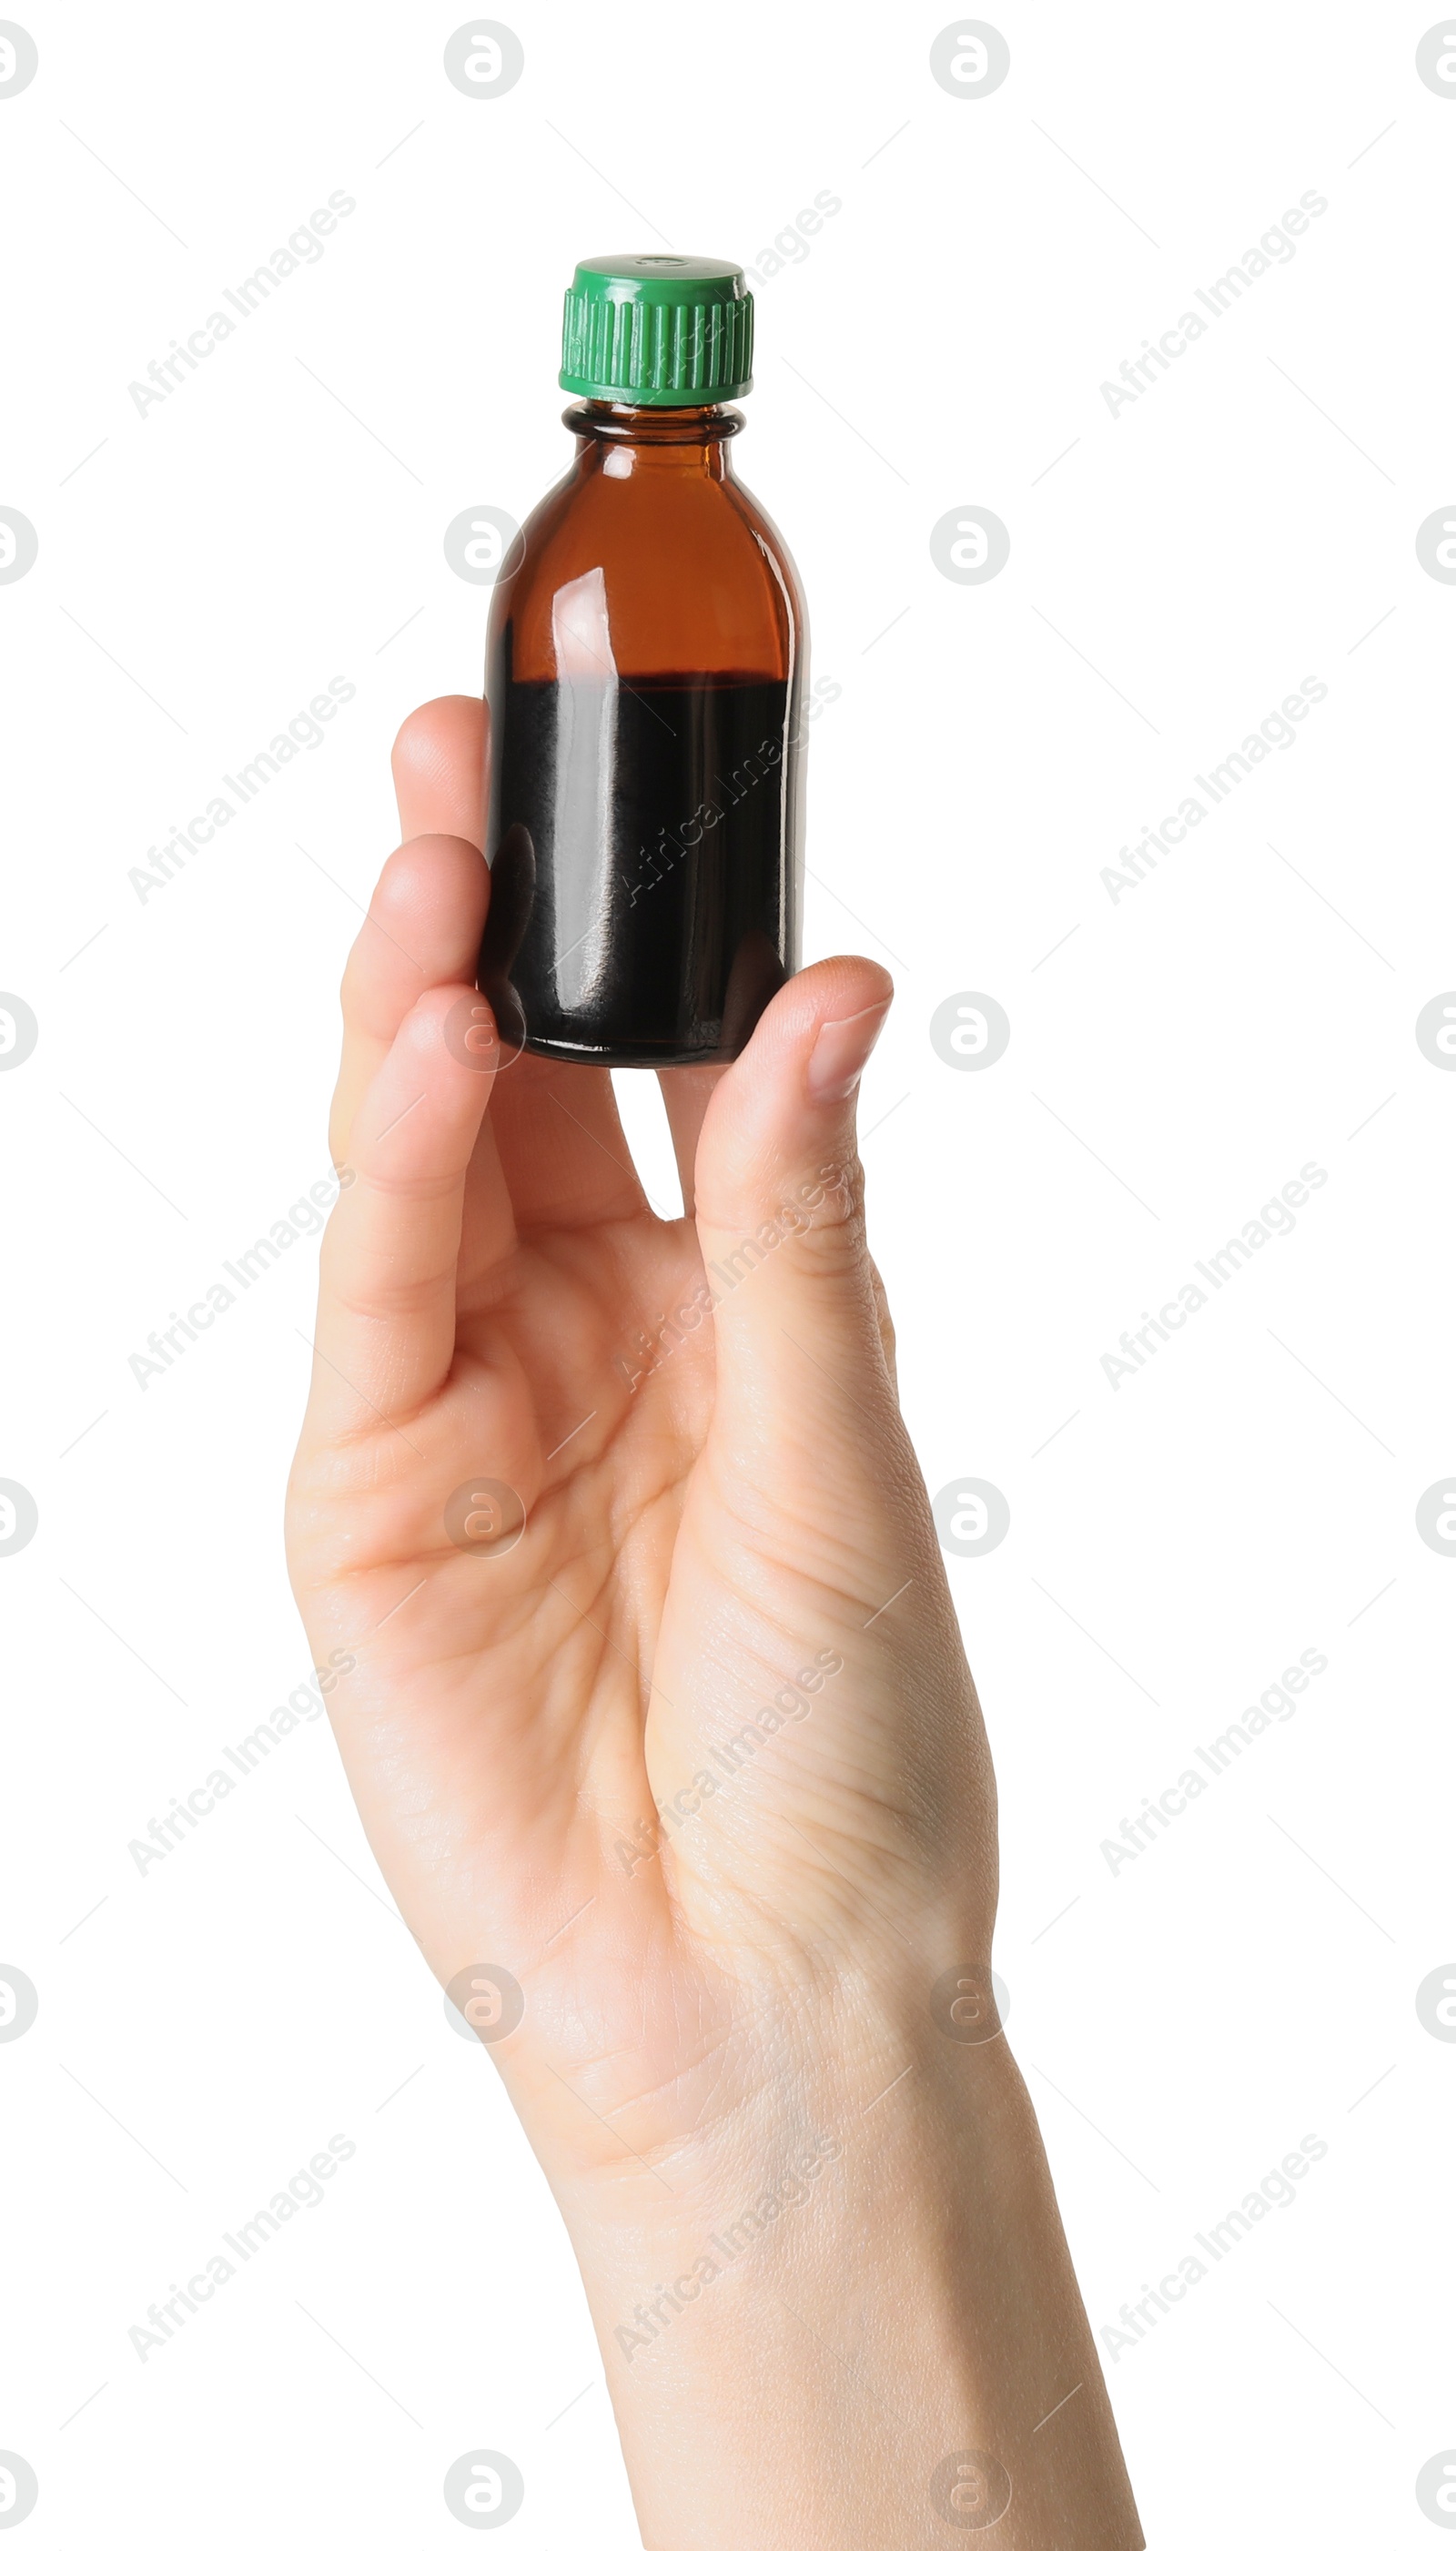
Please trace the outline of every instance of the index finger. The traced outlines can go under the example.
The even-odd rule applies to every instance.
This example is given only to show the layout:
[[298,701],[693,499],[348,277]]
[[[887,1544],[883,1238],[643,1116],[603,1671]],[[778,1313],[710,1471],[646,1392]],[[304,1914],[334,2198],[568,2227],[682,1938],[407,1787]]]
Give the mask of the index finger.
[[440,982],[473,979],[484,906],[484,880],[466,863],[422,855],[420,837],[443,836],[480,852],[484,836],[486,714],[482,698],[449,694],[411,711],[398,731],[390,758],[403,847],[386,865],[371,899],[367,922],[350,957],[343,987],[344,1045],[330,1122],[331,1156],[343,1159],[361,1098],[387,1055],[400,1025],[423,992]]
[[483,849],[486,734],[486,714],[483,699],[464,695],[447,695],[422,705],[406,718],[394,742],[391,765],[403,841],[427,833],[451,833]]
[[424,994],[440,983],[472,982],[486,905],[488,876],[480,852],[465,839],[437,835],[406,841],[387,861],[374,889],[364,925],[351,950],[341,989],[344,1031],[340,1070],[330,1116],[331,1155],[337,1163],[347,1157],[359,1104],[391,1049],[401,1023]]

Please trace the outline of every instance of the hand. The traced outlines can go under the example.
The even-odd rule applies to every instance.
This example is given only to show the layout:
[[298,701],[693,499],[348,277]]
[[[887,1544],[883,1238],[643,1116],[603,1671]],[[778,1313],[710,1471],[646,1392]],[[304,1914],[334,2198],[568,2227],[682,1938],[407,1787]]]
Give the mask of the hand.
[[[481,703],[451,698],[416,713],[394,751],[403,846],[387,863],[343,981],[344,1051],[330,1139],[347,1180],[325,1237],[313,1384],[289,1495],[289,1568],[316,1657],[355,1656],[329,1706],[363,1822],[401,1911],[442,1983],[484,1961],[518,1981],[524,2015],[491,2050],[565,2211],[598,2319],[643,2520],[674,2545],[779,2540],[735,2493],[713,2514],[672,2480],[678,2447],[647,2413],[671,2340],[676,2387],[726,2377],[805,2238],[827,2249],[828,2345],[861,2344],[846,2242],[897,2170],[913,2185],[896,2232],[902,2262],[922,2239],[930,2326],[960,2330],[959,2275],[944,2262],[969,2164],[1004,2218],[985,2246],[987,2279],[1021,2275],[1008,2223],[1056,2221],[1023,2092],[1001,2038],[968,2048],[935,2027],[933,1989],[955,1967],[988,1968],[995,1893],[994,1801],[984,1734],[920,1477],[897,1407],[887,1316],[866,1250],[855,1134],[856,1085],[891,996],[883,969],[849,957],[811,967],[781,989],[733,1067],[662,1074],[688,1215],[663,1221],[642,1194],[605,1072],[502,1052],[472,979],[489,882],[480,851]],[[1087,2467],[1085,2403],[1075,2452],[1028,2446],[1003,2543],[1128,2546],[1138,2538],[1124,2483],[1075,2530],[1067,2491]],[[1041,2231],[1050,2298],[1005,2357],[1035,2415],[1080,2380],[1106,2411],[1059,2236]],[[633,2308],[785,2174],[796,2193],[733,2268],[634,2323]],[[872,2491],[825,2486],[794,2543],[874,2545]],[[950,2393],[965,2420],[1009,2415],[977,2346]],[[885,2544],[943,2538],[922,2485],[887,2501]],[[975,2439],[951,2422],[913,2445],[914,2472]],[[791,2449],[814,2466],[817,2410]]]
[[[848,958],[810,969],[781,990],[741,1061],[726,1072],[661,1075],[686,1162],[696,1121],[697,1223],[658,1219],[633,1171],[606,1072],[522,1056],[495,1070],[496,1046],[463,1061],[441,1030],[468,1002],[489,878],[476,846],[480,704],[445,700],[410,721],[395,754],[404,847],[388,862],[344,978],[345,1050],[330,1139],[352,1174],[325,1241],[313,1388],[290,1497],[292,1577],[314,1646],[359,1657],[331,1703],[361,1814],[400,1908],[442,1981],[484,1957],[521,1980],[528,2016],[497,2057],[552,2171],[626,2180],[707,2150],[780,2075],[808,1990],[837,2003],[891,1920],[926,1930],[932,1971],[989,1948],[993,1815],[984,1741],[918,1476],[897,1410],[861,1218],[853,1088],[891,992],[882,969]],[[458,1489],[485,1477],[527,1524],[513,1548],[450,1533],[446,1512]],[[737,1773],[722,1756],[786,1690],[796,1711]],[[863,2055],[878,2088],[884,2042],[873,2025]]]

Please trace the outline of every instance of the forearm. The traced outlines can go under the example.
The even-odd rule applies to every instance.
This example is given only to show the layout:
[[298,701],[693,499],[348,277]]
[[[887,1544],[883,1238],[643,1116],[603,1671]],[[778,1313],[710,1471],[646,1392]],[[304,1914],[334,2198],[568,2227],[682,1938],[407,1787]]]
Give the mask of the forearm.
[[1143,2541],[1028,2098],[1003,2043],[932,2053],[871,2104],[850,2108],[794,2081],[779,2117],[753,2126],[691,2174],[665,2160],[664,2177],[620,2213],[596,2203],[572,2227],[605,2359],[646,2551],[913,2551],[950,2542],[957,2530],[991,2530],[1004,2551],[1135,2551]]

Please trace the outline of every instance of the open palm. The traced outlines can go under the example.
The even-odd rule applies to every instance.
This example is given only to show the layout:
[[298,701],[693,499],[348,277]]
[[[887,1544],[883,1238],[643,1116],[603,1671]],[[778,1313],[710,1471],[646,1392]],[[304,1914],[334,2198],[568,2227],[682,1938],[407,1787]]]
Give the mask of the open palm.
[[481,703],[456,699],[417,712],[394,755],[404,846],[387,865],[344,980],[345,1048],[331,1136],[346,1183],[325,1240],[313,1387],[289,1493],[289,1567],[315,1653],[354,1656],[329,1704],[361,1814],[389,1887],[442,1983],[488,1966],[519,1986],[482,1984],[472,2004],[549,2170],[611,2180],[712,2149],[809,2048],[812,2009],[832,1998],[870,2050],[905,1982],[988,1952],[994,1891],[993,1805],[980,1723],[918,1472],[898,1415],[880,1292],[865,1253],[853,1134],[856,1081],[889,995],[882,969],[848,958],[815,966],[780,990],[740,1061],[725,1071],[662,1075],[690,1213],[660,1220],[642,1194],[604,1071],[501,1053],[472,979],[489,879],[479,849]]

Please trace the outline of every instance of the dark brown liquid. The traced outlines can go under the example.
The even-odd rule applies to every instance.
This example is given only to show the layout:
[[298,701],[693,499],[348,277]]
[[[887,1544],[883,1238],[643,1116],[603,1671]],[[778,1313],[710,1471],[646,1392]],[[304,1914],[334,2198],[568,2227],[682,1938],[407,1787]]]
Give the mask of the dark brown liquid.
[[580,1062],[666,1066],[728,1060],[741,1051],[764,1008],[797,964],[796,758],[788,683],[718,673],[697,678],[618,677],[492,684],[491,902],[478,972],[505,1042]]

